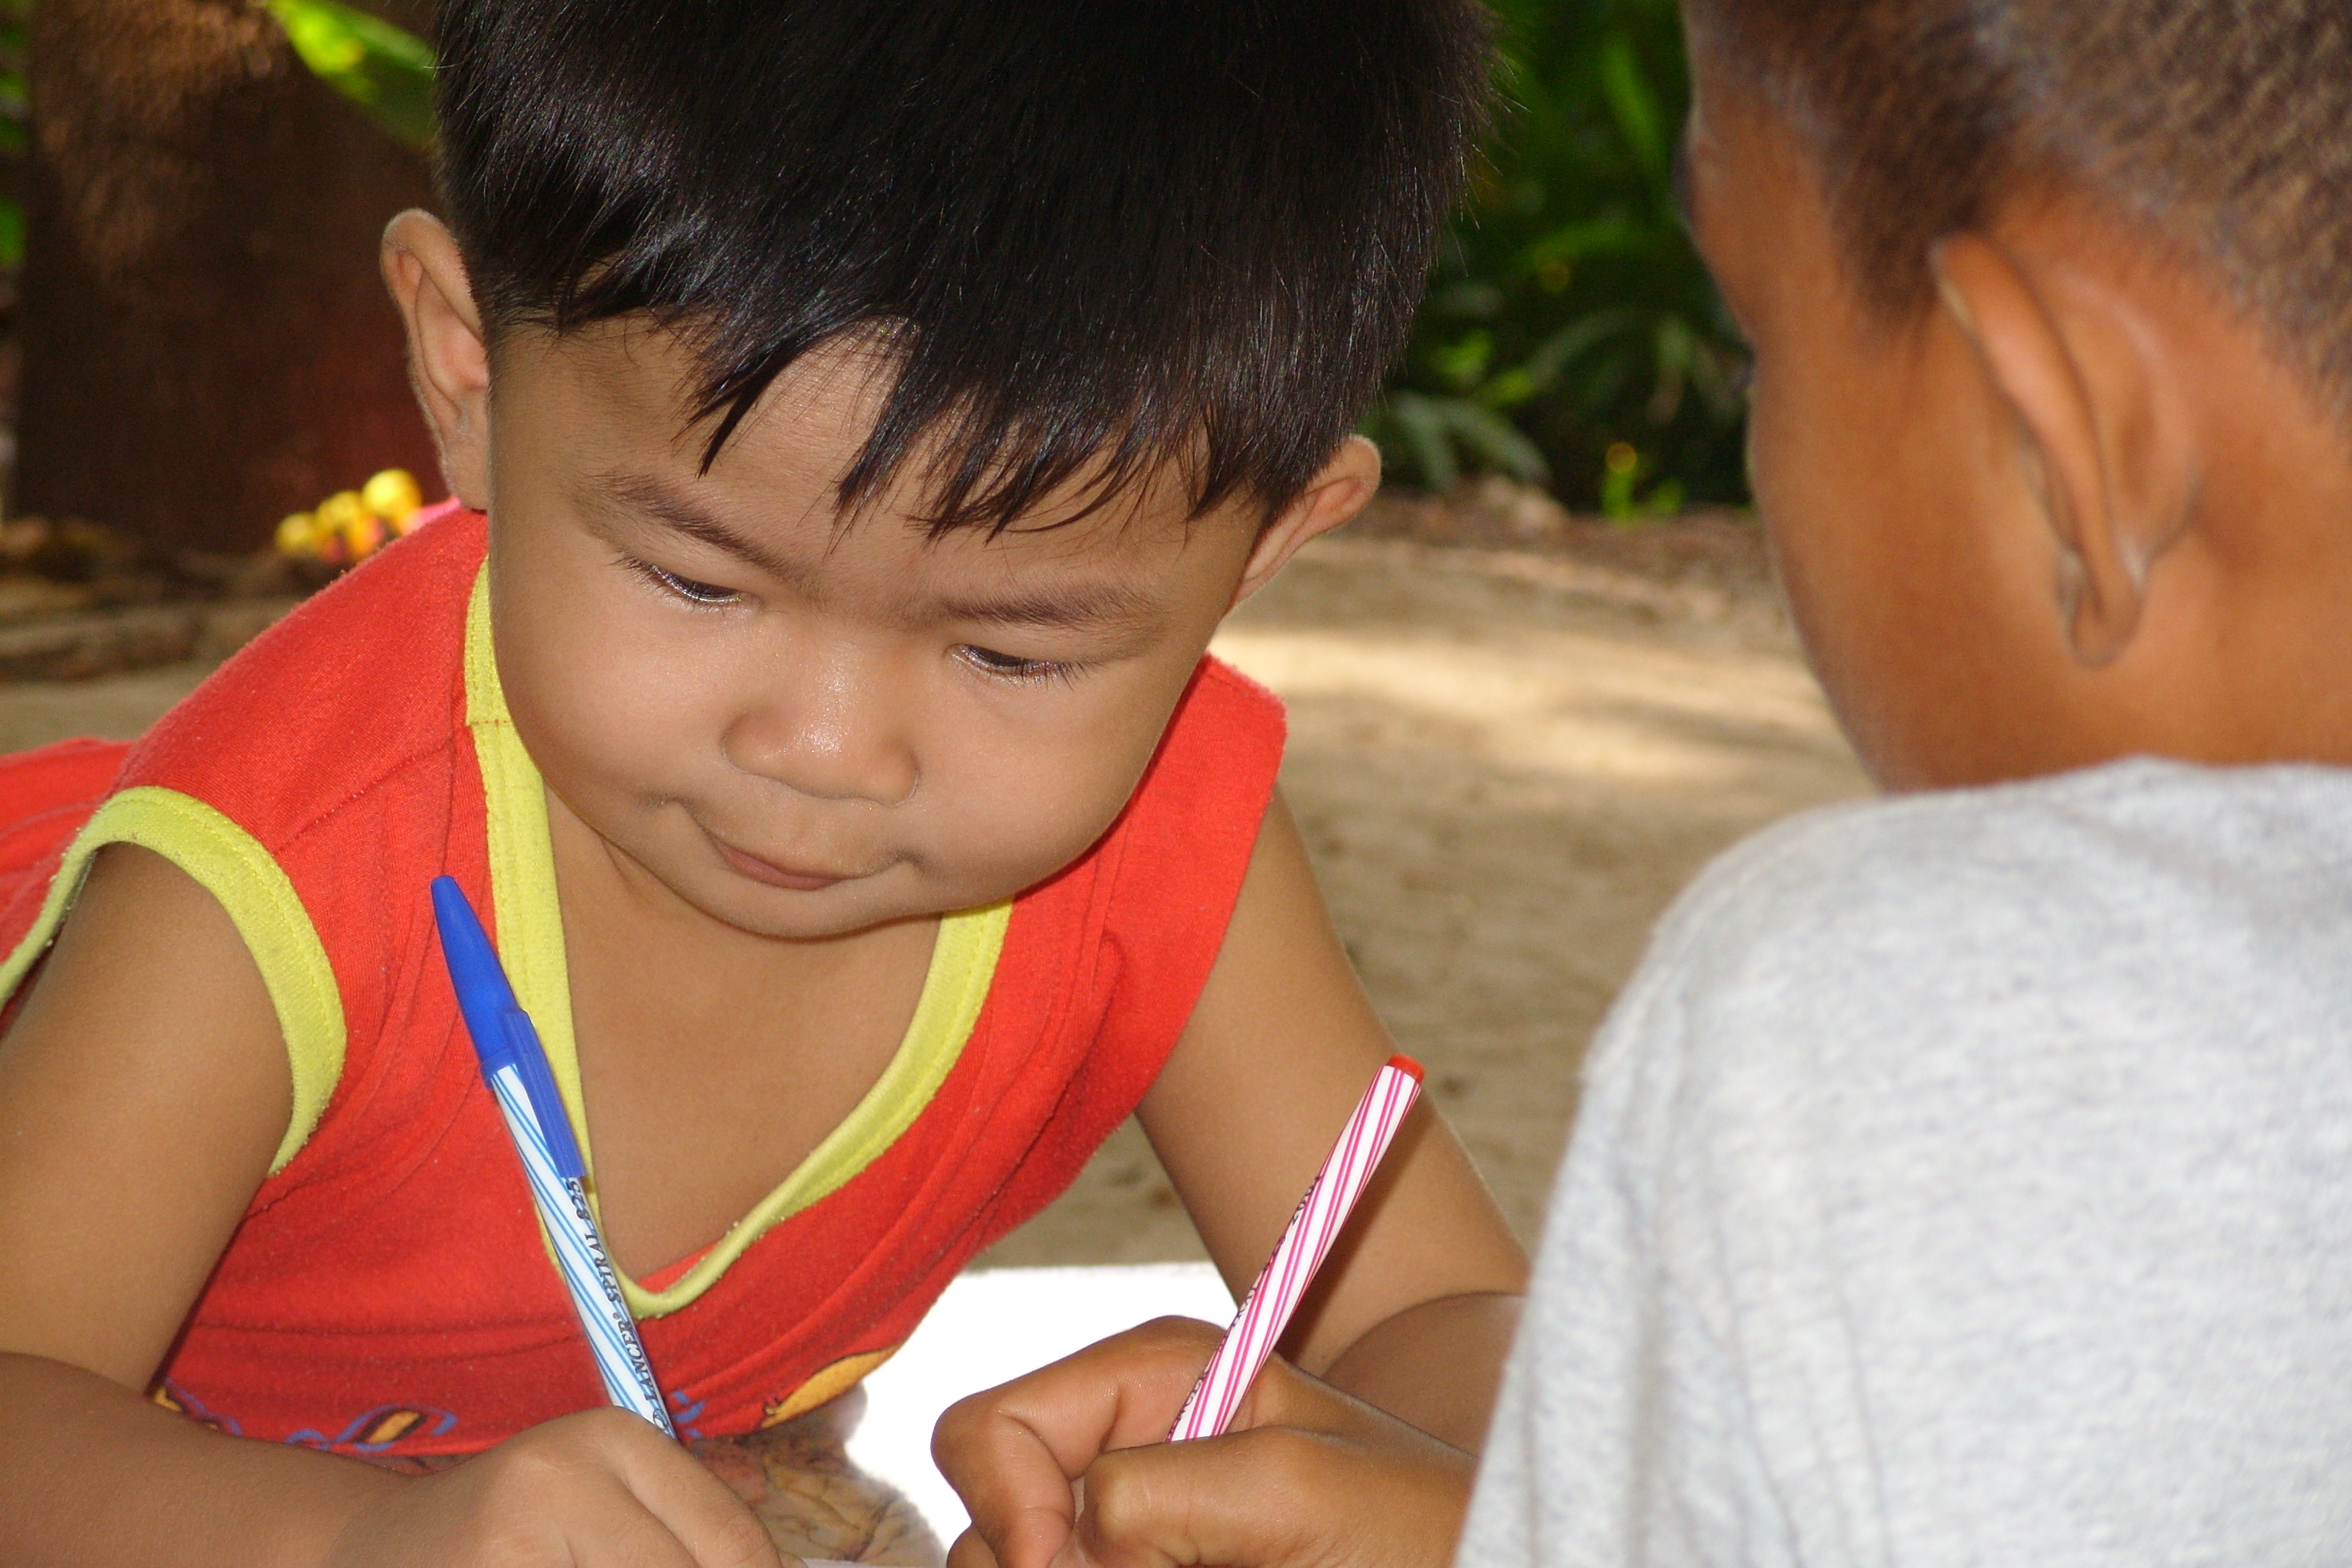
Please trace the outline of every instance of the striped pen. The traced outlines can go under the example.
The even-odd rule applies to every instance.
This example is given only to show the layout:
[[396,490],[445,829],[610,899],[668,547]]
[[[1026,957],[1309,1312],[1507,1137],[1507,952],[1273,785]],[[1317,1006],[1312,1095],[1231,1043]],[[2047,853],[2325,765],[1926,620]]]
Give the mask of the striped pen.
[[585,1165],[535,1030],[516,999],[486,932],[457,883],[446,875],[433,880],[432,898],[446,963],[481,1068],[521,1159],[535,1205],[612,1405],[631,1410],[675,1438],[676,1431],[588,1204]]
[[1421,1091],[1423,1070],[1412,1058],[1399,1055],[1380,1068],[1307,1192],[1270,1259],[1244,1300],[1230,1328],[1177,1417],[1169,1440],[1184,1441],[1223,1434],[1240,1402],[1267,1359]]

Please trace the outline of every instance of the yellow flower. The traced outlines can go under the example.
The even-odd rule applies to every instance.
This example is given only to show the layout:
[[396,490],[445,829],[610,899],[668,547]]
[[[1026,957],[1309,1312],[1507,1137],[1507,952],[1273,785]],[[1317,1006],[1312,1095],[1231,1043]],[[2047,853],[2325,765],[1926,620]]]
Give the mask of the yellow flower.
[[341,533],[354,521],[368,515],[359,492],[355,490],[343,490],[331,495],[316,509],[317,528],[320,534]]
[[360,493],[361,501],[368,512],[396,526],[423,506],[422,494],[416,480],[404,469],[390,468],[377,473],[368,479]]
[[308,512],[299,512],[287,516],[278,526],[275,536],[276,548],[280,553],[297,556],[315,553],[316,533],[314,514]]
[[347,522],[341,531],[341,535],[352,562],[362,561],[393,536],[389,525],[381,519],[371,515],[362,515]]

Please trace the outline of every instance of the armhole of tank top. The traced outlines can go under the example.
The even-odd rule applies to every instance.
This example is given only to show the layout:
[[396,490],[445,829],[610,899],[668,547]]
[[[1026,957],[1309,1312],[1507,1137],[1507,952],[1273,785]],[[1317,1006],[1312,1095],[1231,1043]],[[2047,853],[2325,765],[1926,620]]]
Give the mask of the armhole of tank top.
[[282,868],[253,837],[215,809],[186,794],[155,786],[136,786],[113,795],[95,813],[68,847],[35,925],[0,967],[0,997],[11,996],[58,932],[99,849],[111,843],[132,843],[164,857],[205,889],[226,911],[259,970],[279,1023],[291,1074],[292,1107],[289,1125],[268,1169],[276,1175],[309,1141],[341,1076],[347,1039],[339,987],[316,929]]

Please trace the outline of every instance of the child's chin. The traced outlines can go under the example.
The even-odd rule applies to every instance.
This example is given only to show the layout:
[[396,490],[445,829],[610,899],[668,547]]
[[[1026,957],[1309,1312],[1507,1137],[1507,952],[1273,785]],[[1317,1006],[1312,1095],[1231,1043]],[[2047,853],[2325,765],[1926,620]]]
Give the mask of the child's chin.
[[677,890],[691,903],[713,918],[756,936],[792,940],[813,940],[847,935],[896,921],[938,913],[900,889],[874,886],[881,878],[845,879],[812,891],[782,888],[730,872],[723,887]]

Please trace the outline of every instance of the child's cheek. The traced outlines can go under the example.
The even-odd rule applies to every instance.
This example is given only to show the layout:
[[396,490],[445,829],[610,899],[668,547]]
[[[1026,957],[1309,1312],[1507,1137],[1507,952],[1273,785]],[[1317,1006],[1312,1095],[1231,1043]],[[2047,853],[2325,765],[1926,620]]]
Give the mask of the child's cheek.
[[954,823],[944,827],[949,852],[976,874],[1019,888],[1051,876],[1084,855],[1120,815],[1148,765],[1165,727],[1160,712],[1174,703],[1150,690],[1103,694],[1100,700],[1078,703],[1059,721],[1002,734],[955,757]]

